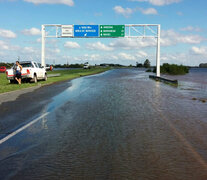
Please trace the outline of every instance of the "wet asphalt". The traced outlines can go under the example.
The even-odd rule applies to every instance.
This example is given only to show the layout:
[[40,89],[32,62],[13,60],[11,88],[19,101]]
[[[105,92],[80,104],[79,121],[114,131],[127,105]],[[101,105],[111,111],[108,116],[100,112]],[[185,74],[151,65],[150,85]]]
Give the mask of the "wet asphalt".
[[7,141],[0,145],[0,179],[90,179],[112,179],[123,180],[128,179],[137,180],[207,180],[207,145],[206,141],[207,135],[206,104],[192,100],[191,94],[201,96],[199,91],[192,91],[185,88],[176,88],[149,79],[144,70],[130,69],[116,69],[101,74],[77,79],[67,82],[44,87],[20,96],[16,101],[4,103],[0,106],[1,112],[1,136],[3,137],[42,115],[47,114],[37,122]]
[[[58,83],[51,85],[47,85],[34,90],[34,91],[28,93],[24,93],[19,96],[13,101],[3,102],[0,106],[0,138],[12,132],[30,121],[36,117],[38,117],[45,105],[46,105],[52,101],[52,98],[66,89],[71,86],[71,82],[69,81],[67,82],[62,83]],[[12,96],[9,92],[8,95]],[[15,91],[14,93],[13,97],[14,95],[15,97]]]

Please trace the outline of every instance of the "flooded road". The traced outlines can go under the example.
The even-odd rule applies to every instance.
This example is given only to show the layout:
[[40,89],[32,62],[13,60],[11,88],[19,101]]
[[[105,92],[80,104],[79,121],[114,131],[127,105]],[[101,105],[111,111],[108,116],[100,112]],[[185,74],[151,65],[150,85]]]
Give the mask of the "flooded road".
[[[193,74],[181,77],[181,82],[179,87],[174,87],[148,79],[148,74],[141,70],[133,69],[116,69],[101,74],[88,77],[84,77],[71,81],[69,87],[61,93],[53,97],[51,101],[47,101],[35,117],[27,119],[29,122],[41,116],[43,116],[38,121],[0,145],[0,179],[89,179],[146,180],[207,180],[207,103],[203,103],[201,100],[207,99],[207,84],[206,80],[194,81],[190,81],[188,77]],[[207,71],[201,77],[207,79]]]

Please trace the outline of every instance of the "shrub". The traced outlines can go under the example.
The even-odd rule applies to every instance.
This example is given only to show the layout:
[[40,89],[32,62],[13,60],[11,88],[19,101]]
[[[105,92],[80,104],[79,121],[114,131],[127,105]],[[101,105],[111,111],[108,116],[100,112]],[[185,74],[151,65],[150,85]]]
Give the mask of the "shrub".
[[[160,68],[160,72],[163,74],[179,75],[183,75],[188,73],[189,72],[189,68],[185,66],[181,65],[172,64],[164,63]],[[156,73],[156,68],[154,68],[153,72]]]
[[151,67],[150,66],[150,62],[147,58],[144,63],[144,67],[147,68]]

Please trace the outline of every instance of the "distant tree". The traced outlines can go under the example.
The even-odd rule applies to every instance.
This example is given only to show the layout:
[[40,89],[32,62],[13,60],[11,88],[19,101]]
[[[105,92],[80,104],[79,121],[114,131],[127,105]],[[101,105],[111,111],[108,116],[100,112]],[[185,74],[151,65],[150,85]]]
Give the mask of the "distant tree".
[[147,58],[144,63],[144,67],[146,68],[150,68],[150,62]]
[[201,68],[207,68],[207,63],[202,63],[198,66]]
[[13,63],[10,63],[0,62],[0,66],[5,66],[7,68],[11,68],[13,65]]
[[143,66],[144,65],[140,63],[136,66],[139,68],[142,68]]
[[143,65],[141,63],[137,62],[136,63],[136,67],[143,67]]

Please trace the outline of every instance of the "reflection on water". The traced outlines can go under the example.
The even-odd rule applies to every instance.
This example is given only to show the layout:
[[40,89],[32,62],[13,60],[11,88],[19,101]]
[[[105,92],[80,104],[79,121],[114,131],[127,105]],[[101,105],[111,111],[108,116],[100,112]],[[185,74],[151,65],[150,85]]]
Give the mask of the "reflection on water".
[[[188,180],[207,180],[207,168],[206,164],[207,160],[207,128],[206,109],[207,103],[202,103],[198,101],[193,101],[192,97],[206,98],[206,84],[198,84],[203,81],[190,79],[188,76],[194,77],[191,74],[178,78],[181,84],[177,89],[162,83],[150,80],[144,71],[135,69],[117,69],[99,75],[72,80],[70,87],[65,91],[57,96],[44,108],[43,113],[49,111],[50,113],[47,117],[23,133],[19,134],[14,140],[7,143],[2,147],[0,147],[1,156],[0,165],[0,179],[105,179],[114,179],[123,180],[128,179],[143,180],[154,179],[173,180],[177,179]],[[206,76],[206,74],[202,72],[202,77]],[[196,74],[197,79],[200,76]]]
[[179,88],[184,91],[182,92],[185,93],[186,93],[191,96],[195,96],[196,98],[200,98],[207,99],[207,68],[191,68],[189,72],[189,74],[182,76],[172,76],[166,75],[166,76],[174,79],[175,78],[179,80]]
[[42,124],[42,128],[46,130],[48,130],[47,121],[48,121],[47,117],[43,117],[41,122]]

